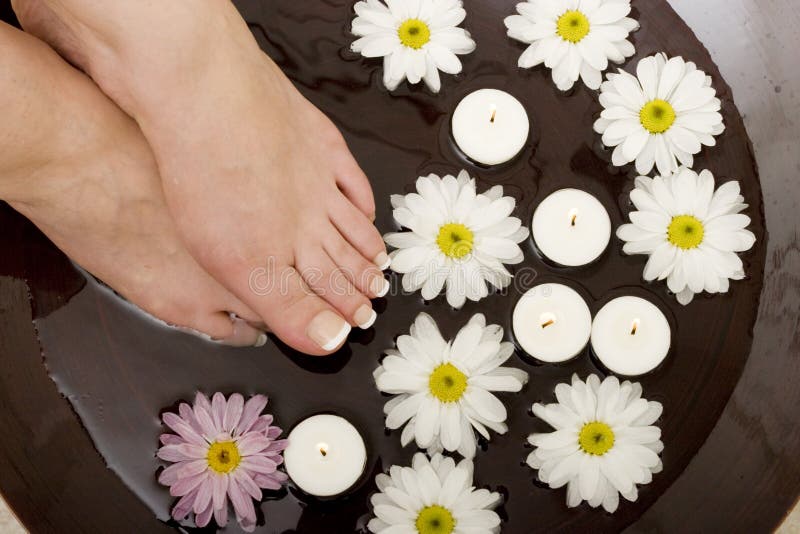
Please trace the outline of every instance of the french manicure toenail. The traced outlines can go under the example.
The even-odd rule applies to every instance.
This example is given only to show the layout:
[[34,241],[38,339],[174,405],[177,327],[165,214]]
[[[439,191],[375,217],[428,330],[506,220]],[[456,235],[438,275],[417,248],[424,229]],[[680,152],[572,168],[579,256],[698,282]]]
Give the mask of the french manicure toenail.
[[384,270],[388,269],[391,264],[391,260],[386,252],[382,252],[375,258],[374,262],[380,270]]
[[307,330],[307,335],[325,351],[330,351],[340,346],[351,330],[351,326],[338,315],[331,311],[326,310],[319,313],[309,324]]
[[377,317],[377,313],[373,310],[371,306],[365,304],[358,309],[354,315],[354,320],[359,327],[360,328],[365,330],[370,328],[375,322]]
[[254,345],[254,347],[261,347],[265,345],[267,341],[268,337],[265,333],[261,333],[257,339]]
[[389,292],[390,286],[390,282],[383,278],[375,278],[370,285],[370,290],[373,295],[378,298],[385,296]]

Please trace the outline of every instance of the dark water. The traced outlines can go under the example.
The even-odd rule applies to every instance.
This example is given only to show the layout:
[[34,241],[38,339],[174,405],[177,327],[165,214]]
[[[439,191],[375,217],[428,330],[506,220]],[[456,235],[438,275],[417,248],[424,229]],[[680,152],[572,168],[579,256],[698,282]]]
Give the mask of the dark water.
[[[407,464],[415,450],[400,448],[398,432],[384,431],[382,405],[387,399],[376,390],[371,376],[380,356],[423,310],[433,315],[446,335],[451,337],[475,313],[485,313],[489,321],[503,325],[509,340],[512,309],[520,294],[533,284],[550,281],[568,284],[585,296],[593,313],[613,297],[631,293],[651,300],[667,315],[673,330],[673,350],[661,368],[642,379],[646,397],[663,402],[664,472],[641,491],[638,503],[623,502],[615,516],[584,506],[568,511],[563,490],[552,491],[535,482],[535,472],[524,465],[527,434],[547,428],[529,414],[532,402],[552,402],[554,386],[575,374],[602,373],[587,351],[565,365],[539,365],[520,353],[509,364],[526,369],[532,378],[522,393],[500,395],[509,408],[509,433],[484,444],[476,459],[476,484],[500,491],[506,498],[500,513],[507,533],[546,532],[554,529],[619,530],[637,519],[684,469],[711,430],[740,375],[749,351],[763,275],[765,240],[760,188],[746,134],[727,87],[701,45],[663,0],[637,4],[642,29],[633,37],[640,58],[661,50],[693,60],[713,77],[722,100],[727,130],[716,146],[697,157],[695,169],[710,168],[719,180],[739,178],[759,242],[744,258],[749,280],[733,283],[729,294],[712,298],[698,297],[688,308],[679,305],[662,284],[646,285],[640,280],[645,257],[624,257],[617,239],[596,263],[579,269],[558,269],[537,257],[530,240],[522,244],[527,260],[516,269],[526,273],[510,291],[453,311],[441,297],[425,305],[418,294],[390,296],[375,303],[380,316],[372,330],[354,332],[342,352],[324,360],[300,355],[273,341],[261,349],[222,348],[160,326],[75,270],[46,243],[35,242],[24,249],[19,261],[26,264],[45,363],[59,390],[68,398],[107,464],[152,510],[155,518],[166,522],[173,500],[154,478],[160,463],[154,458],[162,411],[193,397],[195,390],[268,394],[276,422],[286,430],[310,414],[329,410],[344,416],[363,432],[369,454],[367,475],[349,497],[323,502],[310,500],[290,490],[269,496],[261,505],[263,532],[353,532],[367,524],[374,474],[393,464]],[[464,57],[464,73],[457,77],[444,76],[441,95],[403,86],[391,96],[382,88],[379,62],[361,59],[348,51],[352,1],[302,1],[238,2],[260,44],[283,68],[301,91],[336,122],[373,184],[378,206],[377,224],[382,233],[394,229],[388,195],[412,191],[417,175],[455,173],[465,166],[478,180],[480,191],[498,183],[519,202],[516,214],[528,225],[538,202],[555,190],[573,186],[591,192],[608,208],[614,228],[625,221],[633,174],[614,169],[591,126],[600,109],[594,94],[579,84],[568,94],[558,93],[545,70],[520,71],[514,66],[524,46],[506,39],[502,19],[513,11],[514,1],[466,0],[467,26],[478,43],[477,53]],[[531,140],[520,158],[494,169],[478,169],[461,158],[451,144],[447,117],[463,96],[483,86],[509,90],[525,104],[532,121]]]

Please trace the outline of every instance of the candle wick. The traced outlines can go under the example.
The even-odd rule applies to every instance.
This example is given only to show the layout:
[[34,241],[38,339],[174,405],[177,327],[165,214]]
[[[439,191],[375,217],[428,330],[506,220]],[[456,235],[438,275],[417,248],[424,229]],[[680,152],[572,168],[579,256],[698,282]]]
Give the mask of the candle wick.
[[321,448],[320,449],[320,454],[321,452],[322,456],[326,456],[327,455],[327,451],[325,449]]
[[577,215],[576,214],[572,216],[571,221],[571,226],[575,226],[576,224]]
[[550,319],[542,324],[542,328],[545,328],[554,324],[556,322],[552,319]]
[[496,118],[497,110],[495,106],[492,106],[492,113],[490,118],[490,122],[493,123],[494,123]]
[[640,321],[637,319],[633,321],[631,330],[630,335],[636,335]]

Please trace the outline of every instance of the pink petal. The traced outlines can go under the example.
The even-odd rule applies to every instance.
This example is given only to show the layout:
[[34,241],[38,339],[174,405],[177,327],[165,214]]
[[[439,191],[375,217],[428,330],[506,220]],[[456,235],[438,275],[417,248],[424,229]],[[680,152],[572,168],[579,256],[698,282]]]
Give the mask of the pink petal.
[[288,439],[284,439],[282,440],[278,440],[271,442],[270,446],[266,448],[264,452],[280,452],[284,450],[288,445]]
[[224,431],[223,420],[227,405],[224,395],[218,392],[213,395],[211,402],[212,409],[211,410],[211,414],[215,425],[220,431]]
[[178,478],[178,471],[183,468],[186,462],[180,462],[171,465],[167,467],[159,474],[158,479],[159,483],[166,486],[170,486],[177,482]]
[[208,525],[212,516],[214,510],[210,503],[203,511],[195,516],[195,524],[199,527],[204,527]]
[[252,517],[243,518],[239,518],[239,524],[243,531],[248,532],[254,532],[256,524],[255,523],[255,512]]
[[198,492],[193,507],[195,514],[199,514],[203,512],[208,508],[210,508],[213,488],[213,484],[210,477],[204,477],[204,480],[198,488]]
[[282,430],[278,427],[273,427],[275,426],[268,428],[266,435],[269,439],[276,439],[282,432]]
[[170,494],[175,497],[185,496],[191,493],[196,493],[198,488],[203,481],[207,478],[205,474],[201,474],[193,477],[189,477],[184,479],[180,479],[170,487]]
[[206,457],[207,451],[207,447],[185,443],[181,443],[179,444],[162,446],[158,451],[157,455],[160,459],[171,462],[176,462],[188,460],[193,460]]
[[268,432],[271,425],[273,421],[273,416],[269,414],[266,414],[259,417],[249,430],[249,431],[254,432],[264,433]]
[[206,458],[184,462],[175,465],[181,465],[181,468],[177,475],[180,479],[191,477],[205,472],[208,468],[208,462]]
[[190,443],[201,445],[205,443],[203,439],[187,422],[177,415],[170,412],[165,412],[162,417],[163,422],[170,428]]
[[240,522],[244,519],[245,520],[252,518],[253,524],[255,521],[255,513],[252,500],[244,493],[238,484],[233,480],[229,480],[228,493],[237,516]]
[[219,508],[215,508],[214,515],[215,521],[219,527],[224,527],[227,525],[228,515],[228,511],[227,502],[225,502],[223,506]]
[[249,430],[260,414],[266,406],[268,401],[267,397],[262,395],[254,395],[245,403],[241,419],[236,429],[238,434],[242,434]]
[[250,471],[257,473],[271,474],[276,471],[277,465],[274,461],[263,456],[256,455],[243,458],[240,465]]
[[233,473],[233,480],[248,494],[257,501],[261,501],[262,495],[261,490],[245,470],[238,470]]
[[241,394],[235,393],[229,397],[223,420],[223,427],[225,431],[232,434],[239,422],[243,411],[244,400]]
[[279,471],[277,471],[269,475],[257,473],[253,475],[254,482],[261,488],[271,490],[279,490],[284,482],[288,479],[287,475]]
[[174,519],[180,521],[186,518],[192,509],[193,504],[197,491],[192,491],[181,498],[173,508],[171,514]]
[[185,421],[189,423],[194,430],[199,434],[202,434],[202,430],[195,416],[195,414],[192,408],[189,404],[185,403],[181,403],[179,406],[179,414]]
[[198,408],[202,408],[207,410],[210,414],[211,408],[211,404],[208,398],[201,392],[197,392],[195,398],[194,407],[195,413]]
[[195,415],[200,426],[204,437],[209,441],[214,441],[216,437],[220,434],[219,428],[215,425],[210,413],[205,408],[199,407],[195,407]]
[[212,499],[213,505],[215,509],[218,509],[226,506],[226,494],[229,482],[229,477],[225,474],[218,474],[212,477],[213,486]]
[[257,453],[269,447],[271,443],[269,439],[260,434],[250,432],[252,433],[248,433],[237,442],[237,446],[241,455],[244,456],[249,456]]
[[175,445],[183,443],[185,441],[181,437],[174,434],[164,433],[159,436],[159,441],[164,445]]

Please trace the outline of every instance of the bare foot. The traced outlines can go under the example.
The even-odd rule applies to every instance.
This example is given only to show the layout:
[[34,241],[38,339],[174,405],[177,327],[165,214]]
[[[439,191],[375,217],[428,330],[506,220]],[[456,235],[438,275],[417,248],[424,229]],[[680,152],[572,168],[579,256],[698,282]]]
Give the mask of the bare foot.
[[[156,155],[169,208],[191,253],[210,273],[262,317],[266,324],[289,345],[311,354],[329,354],[343,343],[351,325],[369,326],[376,319],[369,300],[389,290],[381,271],[389,261],[380,234],[371,222],[375,206],[368,180],[355,162],[338,130],[323,114],[300,95],[275,64],[259,50],[245,23],[229,2],[172,2],[150,6],[135,2],[117,2],[101,5],[85,0],[43,1],[51,11],[20,11],[22,24],[58,47],[91,75],[101,88],[137,120]],[[253,273],[263,273],[269,279],[253,287]]]
[[70,66],[42,42],[0,22],[1,70],[10,76],[0,76],[0,102],[6,114],[0,124],[0,139],[6,155],[0,162],[0,193],[13,207],[33,221],[68,256],[144,310],[169,323],[198,331],[227,343],[241,346],[263,344],[267,336],[241,319],[231,320],[229,312],[256,322],[258,317],[206,273],[182,245],[165,204],[154,158],[136,123],[117,107],[85,76]]

